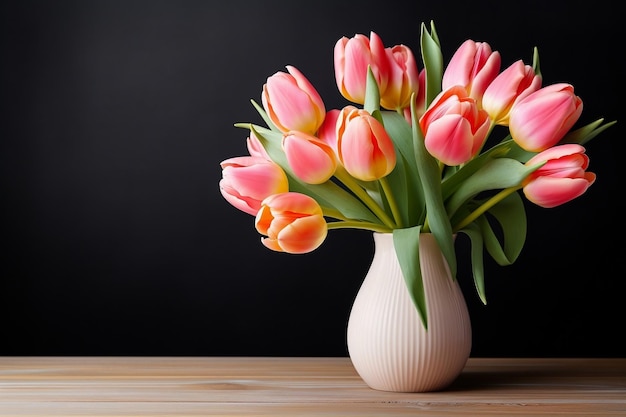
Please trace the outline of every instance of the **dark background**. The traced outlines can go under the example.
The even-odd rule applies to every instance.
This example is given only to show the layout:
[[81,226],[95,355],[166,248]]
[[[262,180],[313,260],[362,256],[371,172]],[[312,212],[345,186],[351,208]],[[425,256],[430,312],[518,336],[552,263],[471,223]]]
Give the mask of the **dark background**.
[[[403,42],[419,53],[420,22],[435,21],[446,61],[466,38],[487,42],[502,54],[503,68],[519,58],[532,63],[532,47],[539,47],[544,83],[571,82],[586,105],[580,122],[623,119],[623,23],[608,1],[378,1],[346,2],[246,1],[4,1],[0,7],[0,45],[2,76],[0,82],[0,190],[2,255],[0,269],[0,355],[172,355],[345,356],[345,330],[349,310],[370,261],[373,246],[369,232],[333,230],[319,250],[307,255],[278,254],[262,247],[251,217],[230,206],[219,194],[220,160],[245,154],[246,131],[232,127],[235,122],[260,121],[249,100],[258,100],[266,77],[293,64],[314,83],[329,109],[345,105],[334,84],[332,49],[339,37],[375,31],[388,47]],[[624,176],[621,167],[624,137],[622,121],[587,146],[597,181],[582,198],[551,210],[528,206],[529,227],[527,243],[516,265],[500,268],[487,258],[487,306],[481,304],[474,290],[462,239],[459,243],[460,278],[470,310],[474,335],[473,356],[624,356],[625,275],[623,266]]]

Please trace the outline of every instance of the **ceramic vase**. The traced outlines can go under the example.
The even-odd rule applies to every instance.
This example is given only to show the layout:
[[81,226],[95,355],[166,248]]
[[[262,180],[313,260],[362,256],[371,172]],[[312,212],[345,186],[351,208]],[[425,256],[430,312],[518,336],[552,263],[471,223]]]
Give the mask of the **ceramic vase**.
[[419,254],[422,276],[427,302],[428,330],[424,327],[406,285],[395,251],[392,233],[374,233],[374,255],[369,269],[357,294],[349,316],[347,331],[347,345],[349,356],[357,372],[368,386],[376,390],[400,392],[425,392],[441,390],[450,385],[462,371],[470,354],[471,346],[471,325],[467,306],[458,282],[452,279],[447,263],[432,234],[425,233],[420,236]]

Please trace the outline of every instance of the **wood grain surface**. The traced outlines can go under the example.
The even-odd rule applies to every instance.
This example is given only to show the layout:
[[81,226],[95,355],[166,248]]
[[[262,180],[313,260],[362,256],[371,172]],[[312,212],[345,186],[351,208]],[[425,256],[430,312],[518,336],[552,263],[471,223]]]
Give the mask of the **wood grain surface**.
[[542,358],[536,359],[470,358],[464,371],[448,390],[430,393],[395,393],[372,390],[363,383],[347,358],[197,357],[0,357],[0,416],[340,416],[626,416],[626,358]]

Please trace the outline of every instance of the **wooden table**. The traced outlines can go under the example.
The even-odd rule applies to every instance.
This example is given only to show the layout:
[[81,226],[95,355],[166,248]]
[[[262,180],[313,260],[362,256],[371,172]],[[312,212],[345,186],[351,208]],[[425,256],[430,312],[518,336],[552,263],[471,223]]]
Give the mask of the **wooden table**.
[[464,371],[453,385],[445,391],[430,393],[394,393],[372,390],[363,383],[347,358],[150,357],[0,357],[0,416],[297,416],[586,416],[626,416],[626,359],[522,359],[470,358]]

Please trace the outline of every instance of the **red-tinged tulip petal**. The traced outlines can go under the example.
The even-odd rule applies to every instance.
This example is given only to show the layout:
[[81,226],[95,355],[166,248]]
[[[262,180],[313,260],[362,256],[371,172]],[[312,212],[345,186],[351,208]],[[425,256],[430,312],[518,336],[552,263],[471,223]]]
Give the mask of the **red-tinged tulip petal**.
[[337,163],[333,149],[317,138],[302,132],[292,131],[283,136],[283,149],[287,158],[288,163],[296,177],[305,182],[311,184],[320,184],[331,178],[335,172]]
[[261,206],[261,202],[270,195],[288,191],[288,179],[282,168],[273,162],[260,157],[233,157],[221,162],[222,172],[222,178],[219,183],[220,191],[224,198],[235,207],[251,215],[256,215]]
[[583,107],[582,100],[574,94],[573,86],[562,83],[548,86],[537,90],[514,104],[510,111],[509,128],[512,137],[519,146],[528,151],[535,152],[540,152],[553,146],[558,143],[573,126],[581,115]]
[[325,109],[324,104],[319,94],[304,75],[294,67],[287,66],[289,73],[278,72],[268,78],[263,87],[262,102],[264,108],[269,117],[279,130],[286,132],[292,130],[296,130],[314,134],[322,123],[325,116]]

